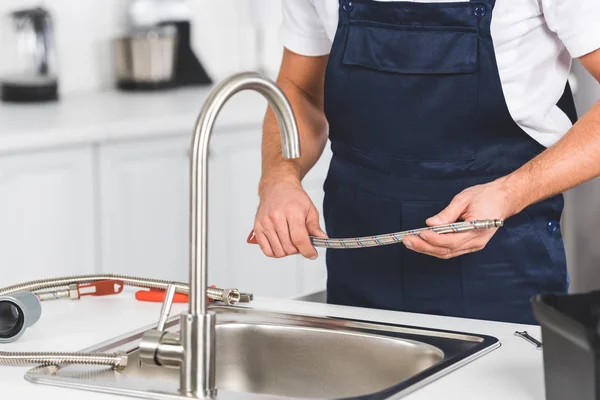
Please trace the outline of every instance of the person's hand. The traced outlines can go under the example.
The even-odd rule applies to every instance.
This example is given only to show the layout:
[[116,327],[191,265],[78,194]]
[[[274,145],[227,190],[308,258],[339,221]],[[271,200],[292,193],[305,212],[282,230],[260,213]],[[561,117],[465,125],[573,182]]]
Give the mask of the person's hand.
[[[501,179],[487,184],[479,185],[467,189],[457,195],[445,209],[425,222],[428,226],[432,226],[452,223],[460,220],[505,219],[515,214],[519,211],[512,202],[509,194]],[[439,234],[430,230],[425,231],[416,236],[411,236],[403,240],[407,248],[421,253],[444,259],[448,259],[483,249],[496,232],[497,229],[475,230],[461,233]]]
[[309,235],[326,238],[327,236],[322,230],[319,223],[319,213],[311,200],[298,181],[290,180],[282,180],[262,186],[260,195],[261,199],[255,219],[254,230],[255,237],[265,256],[279,258],[299,253],[311,260],[317,259],[318,254],[310,240]]

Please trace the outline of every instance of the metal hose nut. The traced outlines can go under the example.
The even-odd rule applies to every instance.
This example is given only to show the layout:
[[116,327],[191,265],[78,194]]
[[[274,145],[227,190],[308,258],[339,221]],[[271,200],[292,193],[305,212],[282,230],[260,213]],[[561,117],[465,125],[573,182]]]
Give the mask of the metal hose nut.
[[491,220],[477,220],[472,222],[475,227],[475,229],[489,229],[498,228],[503,226],[504,222],[502,219],[495,219]]
[[235,289],[225,289],[211,288],[207,288],[207,298],[217,301],[221,301],[227,305],[234,305],[240,302],[241,296],[239,290]]

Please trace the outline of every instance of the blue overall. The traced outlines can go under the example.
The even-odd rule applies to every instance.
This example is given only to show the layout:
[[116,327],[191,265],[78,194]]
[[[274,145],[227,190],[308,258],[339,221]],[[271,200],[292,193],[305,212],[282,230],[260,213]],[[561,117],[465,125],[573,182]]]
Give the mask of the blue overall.
[[[490,29],[495,0],[447,3],[381,2],[365,0],[341,0],[338,26],[327,67],[325,85],[325,111],[329,124],[333,156],[325,185],[324,215],[328,236],[333,237],[352,237],[381,234],[422,227],[427,219],[445,208],[456,194],[471,186],[488,182],[510,173],[543,151],[544,147],[523,131],[511,118],[502,90]],[[327,291],[328,303],[383,309],[491,320],[536,324],[529,299],[537,293],[566,292],[568,285],[565,255],[559,224],[563,206],[563,196],[556,196],[535,204],[508,219],[482,251],[444,260],[410,251],[401,245],[356,249],[328,249],[327,254],[328,278]],[[576,116],[571,92],[565,81],[565,92],[557,105],[575,122]]]

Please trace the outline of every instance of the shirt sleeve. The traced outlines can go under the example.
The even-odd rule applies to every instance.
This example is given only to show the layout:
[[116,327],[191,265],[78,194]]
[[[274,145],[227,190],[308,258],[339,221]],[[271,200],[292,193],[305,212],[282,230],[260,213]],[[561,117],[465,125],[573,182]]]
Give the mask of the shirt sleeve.
[[332,43],[328,36],[323,22],[319,16],[314,4],[314,0],[282,0],[282,22],[280,30],[280,36],[284,47],[297,54],[308,56],[319,56],[328,54],[330,52]]
[[578,58],[600,48],[600,2],[597,0],[541,0],[542,9],[549,29],[556,33],[567,49],[573,58]]

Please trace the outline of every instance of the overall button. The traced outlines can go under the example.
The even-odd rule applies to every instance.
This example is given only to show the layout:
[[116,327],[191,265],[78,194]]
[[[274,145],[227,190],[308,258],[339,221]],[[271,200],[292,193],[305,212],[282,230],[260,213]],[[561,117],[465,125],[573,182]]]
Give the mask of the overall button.
[[555,221],[549,221],[547,224],[547,226],[548,232],[552,234],[556,232],[559,228],[559,222]]
[[478,5],[474,7],[474,11],[473,12],[476,17],[480,18],[485,16],[487,11],[485,6],[481,5]]
[[343,8],[344,11],[349,12],[353,10],[354,6],[354,5],[353,1],[348,1],[344,3],[342,8]]

